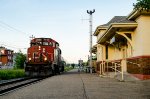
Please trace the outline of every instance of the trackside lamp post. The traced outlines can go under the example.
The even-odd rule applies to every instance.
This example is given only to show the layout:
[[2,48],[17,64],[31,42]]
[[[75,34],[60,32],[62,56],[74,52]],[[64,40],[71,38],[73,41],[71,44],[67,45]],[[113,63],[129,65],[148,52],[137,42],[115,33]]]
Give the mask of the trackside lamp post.
[[92,15],[95,11],[95,9],[92,10],[94,11],[89,10],[91,11],[87,10],[87,12],[89,15],[89,25],[90,23],[89,27],[90,39],[89,41],[90,45],[90,51],[89,49],[90,53],[90,58],[89,56],[90,60],[90,73],[92,73]]

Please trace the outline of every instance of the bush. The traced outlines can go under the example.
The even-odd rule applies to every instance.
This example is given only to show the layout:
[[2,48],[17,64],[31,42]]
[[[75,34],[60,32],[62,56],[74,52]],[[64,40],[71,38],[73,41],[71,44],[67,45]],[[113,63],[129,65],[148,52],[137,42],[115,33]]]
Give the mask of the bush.
[[24,54],[20,51],[21,52],[17,53],[17,55],[15,59],[15,68],[18,69],[23,69],[24,67],[24,63],[26,59],[26,55]]
[[10,70],[0,70],[0,80],[4,80],[18,78],[25,77],[25,73],[23,69],[14,69]]
[[71,66],[65,66],[65,71],[64,69],[65,72],[68,71],[72,70],[74,68]]

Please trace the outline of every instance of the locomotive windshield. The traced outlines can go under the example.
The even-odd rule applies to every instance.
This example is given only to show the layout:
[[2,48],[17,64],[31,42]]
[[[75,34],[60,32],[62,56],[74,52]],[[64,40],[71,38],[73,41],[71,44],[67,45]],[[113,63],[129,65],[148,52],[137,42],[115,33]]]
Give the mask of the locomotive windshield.
[[44,39],[46,38],[42,39],[44,38],[38,38],[31,41],[31,46],[51,46],[55,47],[55,42],[50,41],[50,39]]
[[49,45],[49,42],[43,42],[43,45]]

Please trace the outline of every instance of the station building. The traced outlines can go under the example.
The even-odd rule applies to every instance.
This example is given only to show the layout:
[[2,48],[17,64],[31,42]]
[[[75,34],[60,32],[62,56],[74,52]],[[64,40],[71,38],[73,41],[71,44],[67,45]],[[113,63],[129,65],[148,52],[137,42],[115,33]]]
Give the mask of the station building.
[[126,72],[131,74],[141,79],[150,79],[150,11],[142,11],[134,10],[127,16],[114,16],[108,23],[98,26],[95,31],[94,34],[97,38],[96,52],[97,58],[96,64],[97,62],[96,69],[97,73],[101,74],[99,75],[104,75],[109,72],[115,72],[113,71],[122,72]]

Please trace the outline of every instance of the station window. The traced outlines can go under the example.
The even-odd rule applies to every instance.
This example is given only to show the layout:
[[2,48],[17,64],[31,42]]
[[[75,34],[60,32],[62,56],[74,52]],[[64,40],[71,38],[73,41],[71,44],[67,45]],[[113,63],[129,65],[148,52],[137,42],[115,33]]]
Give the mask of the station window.
[[106,59],[108,59],[108,45],[106,45]]
[[6,52],[3,50],[1,50],[1,54],[4,54]]
[[9,55],[8,57],[9,61],[11,58]]

